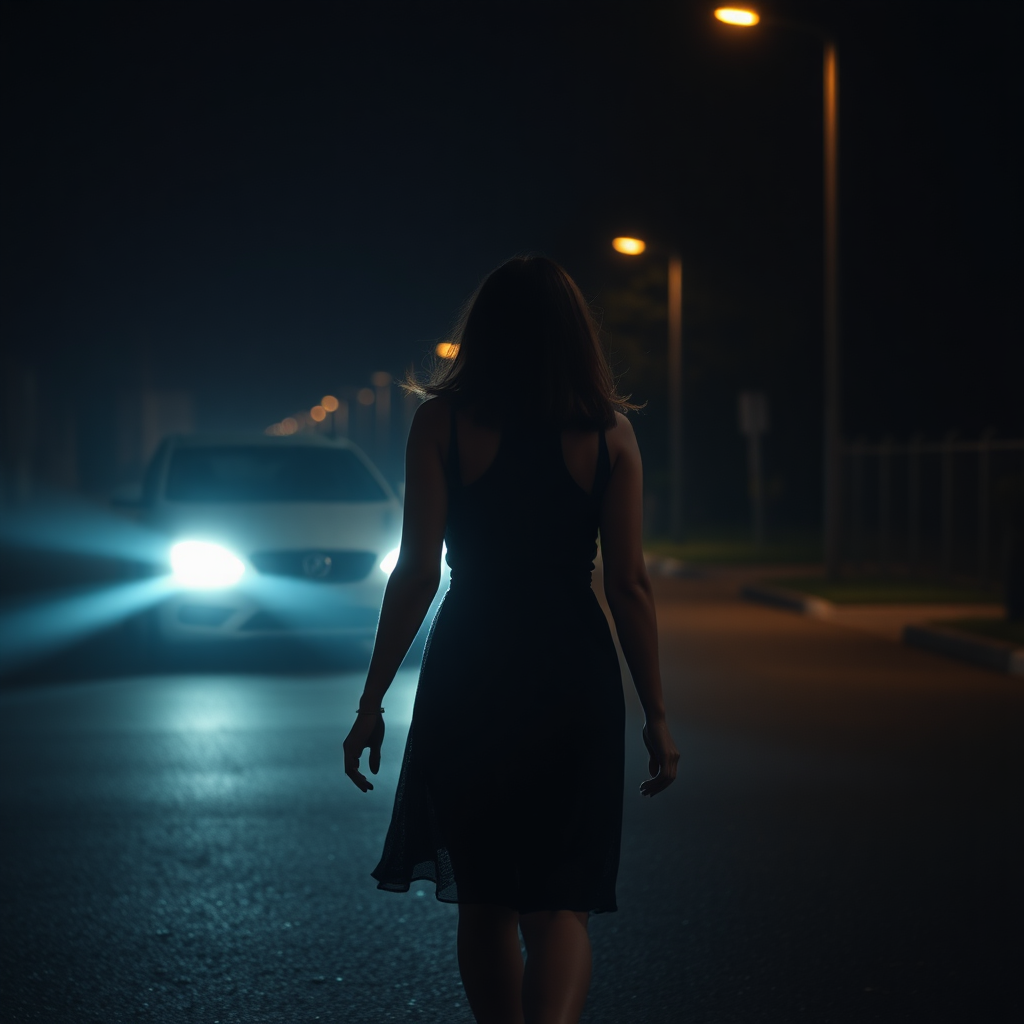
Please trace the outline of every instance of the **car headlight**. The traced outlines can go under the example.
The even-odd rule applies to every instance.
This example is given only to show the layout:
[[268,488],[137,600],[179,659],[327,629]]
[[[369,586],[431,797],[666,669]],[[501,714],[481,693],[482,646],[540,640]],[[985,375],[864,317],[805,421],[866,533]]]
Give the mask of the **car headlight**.
[[189,540],[173,544],[170,553],[170,562],[174,578],[182,586],[193,588],[221,588],[234,585],[240,580],[245,571],[244,563],[235,555],[224,547],[213,543]]
[[380,562],[379,567],[385,574],[390,575],[396,566],[401,548],[395,548],[386,555]]

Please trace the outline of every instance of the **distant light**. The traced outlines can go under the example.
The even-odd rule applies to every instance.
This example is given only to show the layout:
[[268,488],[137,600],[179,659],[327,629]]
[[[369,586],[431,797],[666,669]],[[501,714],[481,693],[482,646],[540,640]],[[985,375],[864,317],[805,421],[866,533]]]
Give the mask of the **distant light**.
[[736,26],[751,27],[759,23],[760,17],[755,11],[745,8],[723,7],[715,10],[714,14],[716,18],[724,23]]
[[280,423],[274,423],[265,429],[265,434],[272,436],[279,436],[282,432]]
[[235,555],[219,545],[201,541],[182,541],[172,546],[170,553],[170,563],[176,582],[185,587],[202,589],[221,588],[233,585],[240,580],[245,571],[244,563]]
[[362,388],[357,393],[357,400],[361,405],[368,406],[373,404],[375,400],[375,395],[373,389],[369,388]]
[[453,359],[457,356],[459,349],[459,345],[455,343],[441,342],[436,347],[435,351],[438,356],[443,359]]
[[339,401],[334,395],[325,395],[322,399],[320,403],[325,410],[332,413],[336,411],[339,407]]
[[617,237],[612,240],[613,248],[618,252],[629,255],[638,255],[643,253],[646,248],[646,243],[640,239],[628,237]]
[[297,421],[292,417],[288,417],[281,421],[279,425],[279,433],[283,435],[291,435],[298,431],[299,425]]
[[379,371],[371,374],[371,382],[374,387],[381,388],[389,386],[392,381],[391,375],[385,371]]
[[380,563],[380,569],[385,573],[389,575],[392,573],[397,564],[400,552],[400,548],[395,548],[386,555]]
[[310,410],[310,417],[316,422],[321,422],[326,418],[327,412],[325,408],[321,405],[315,405]]

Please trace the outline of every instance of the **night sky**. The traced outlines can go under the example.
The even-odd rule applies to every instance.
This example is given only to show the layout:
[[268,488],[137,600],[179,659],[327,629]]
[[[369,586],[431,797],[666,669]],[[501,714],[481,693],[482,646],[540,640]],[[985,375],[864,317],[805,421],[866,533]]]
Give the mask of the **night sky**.
[[[33,368],[45,399],[73,410],[84,445],[118,393],[141,386],[192,391],[200,428],[259,428],[381,368],[396,374],[422,361],[484,274],[515,252],[544,252],[574,273],[602,316],[623,387],[650,404],[638,422],[656,475],[664,417],[662,265],[655,256],[631,262],[609,250],[611,235],[633,232],[682,253],[685,268],[684,359],[687,446],[694,467],[723,458],[736,447],[735,394],[743,388],[764,388],[771,400],[776,463],[817,488],[821,358],[821,47],[814,37],[780,29],[730,30],[712,21],[710,4],[618,3],[3,3],[3,367]],[[841,162],[845,432],[866,435],[1024,430],[1020,329],[1019,46],[1022,4],[779,3],[760,10],[828,25],[838,36],[841,66]],[[529,362],[510,353],[509,372],[529,375]]]

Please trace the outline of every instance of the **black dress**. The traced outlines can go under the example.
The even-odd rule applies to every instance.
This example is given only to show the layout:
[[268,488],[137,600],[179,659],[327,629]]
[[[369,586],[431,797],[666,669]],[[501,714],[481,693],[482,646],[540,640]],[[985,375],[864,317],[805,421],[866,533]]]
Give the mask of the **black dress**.
[[446,542],[452,581],[433,622],[424,653],[415,706],[384,853],[373,874],[382,890],[407,891],[413,879],[434,880],[439,901],[504,905],[523,913],[538,910],[613,911],[620,846],[624,756],[624,704],[619,666],[608,623],[591,588],[600,508],[611,469],[603,430],[593,491],[588,495],[571,477],[562,455],[560,427],[504,430],[496,458],[478,481],[462,485],[454,410],[446,470],[449,502]]

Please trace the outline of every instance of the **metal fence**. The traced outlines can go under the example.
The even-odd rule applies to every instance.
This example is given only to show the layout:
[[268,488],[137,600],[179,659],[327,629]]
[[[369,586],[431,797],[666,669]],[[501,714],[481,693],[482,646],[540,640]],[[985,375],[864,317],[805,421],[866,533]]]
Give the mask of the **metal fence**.
[[966,440],[951,432],[939,441],[927,441],[921,434],[903,443],[888,439],[872,444],[860,441],[844,444],[844,560],[860,567],[875,567],[884,572],[895,568],[990,580],[998,577],[1013,537],[1020,531],[1024,514],[1024,440],[999,439],[989,432],[977,440]]

